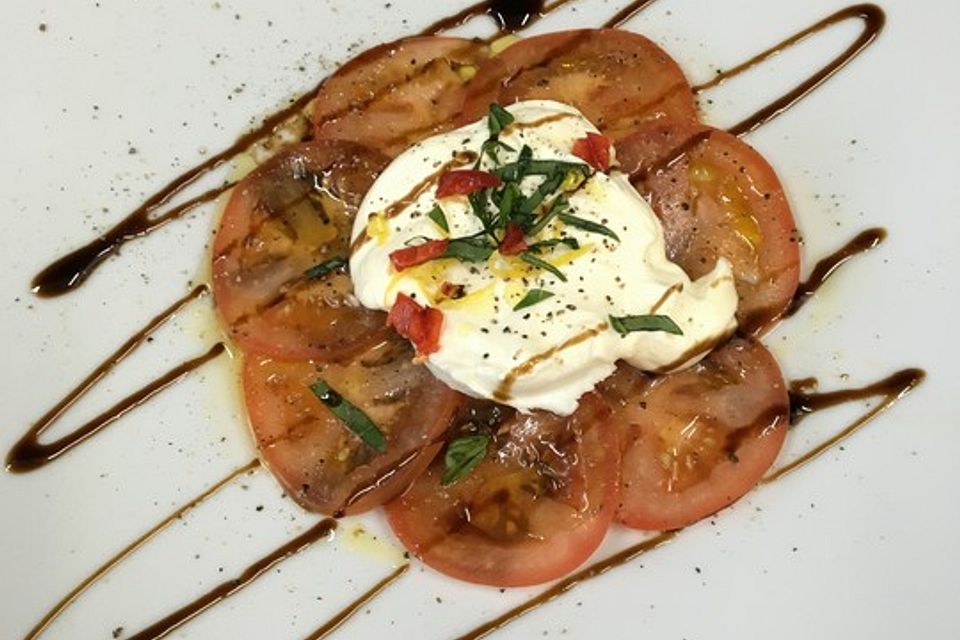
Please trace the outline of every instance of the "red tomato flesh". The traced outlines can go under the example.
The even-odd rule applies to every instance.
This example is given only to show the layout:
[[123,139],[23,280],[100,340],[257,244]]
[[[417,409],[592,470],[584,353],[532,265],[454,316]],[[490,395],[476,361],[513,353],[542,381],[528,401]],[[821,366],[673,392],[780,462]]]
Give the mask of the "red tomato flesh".
[[610,151],[611,143],[610,139],[605,136],[591,132],[582,138],[577,139],[574,143],[572,151],[574,155],[582,159],[595,169],[599,171],[607,171],[610,166]]
[[566,418],[543,412],[509,415],[495,430],[486,457],[459,482],[445,486],[440,483],[446,466],[439,456],[405,493],[385,506],[388,518],[396,535],[412,553],[440,572],[465,581],[506,587],[536,584],[558,578],[573,570],[591,555],[603,539],[617,505],[619,457],[615,431],[603,423],[610,413],[607,405],[592,394],[584,397],[577,412]]
[[503,255],[510,256],[519,254],[527,249],[527,244],[525,240],[523,229],[515,223],[507,223],[504,235],[499,244],[498,250]]
[[616,408],[612,421],[618,425],[622,458],[621,503],[616,517],[629,527],[648,530],[669,530],[687,526],[728,506],[755,486],[780,452],[788,428],[789,406],[787,391],[778,366],[771,354],[757,340],[736,338],[688,370],[653,379],[625,366],[601,385],[602,392]]
[[437,198],[444,198],[456,195],[468,195],[480,190],[499,186],[502,182],[498,177],[485,171],[473,170],[454,170],[445,172],[439,177],[436,192]]
[[421,264],[439,257],[446,251],[449,241],[444,239],[438,240],[431,240],[421,244],[396,250],[390,253],[389,258],[395,270],[400,271]]
[[443,316],[440,310],[426,306],[422,306],[405,294],[399,293],[387,318],[388,325],[392,327],[402,336],[410,340],[416,348],[418,355],[428,355],[435,352],[439,349],[439,340],[442,327]]

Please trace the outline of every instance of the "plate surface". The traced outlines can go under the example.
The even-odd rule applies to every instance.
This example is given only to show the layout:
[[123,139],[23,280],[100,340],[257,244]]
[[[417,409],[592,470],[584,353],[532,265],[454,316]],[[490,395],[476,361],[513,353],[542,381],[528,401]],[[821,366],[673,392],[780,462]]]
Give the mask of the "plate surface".
[[[922,0],[887,4],[888,26],[874,46],[799,106],[747,137],[779,170],[805,239],[806,267],[865,227],[884,226],[891,235],[882,247],[846,265],[804,310],[766,339],[791,379],[815,374],[826,389],[872,381],[904,366],[923,366],[929,378],[916,392],[850,440],[782,481],[755,491],[732,508],[686,531],[669,545],[578,588],[499,632],[495,637],[652,638],[960,637],[960,591],[956,587],[960,525],[960,433],[955,426],[958,289],[960,180],[956,24],[960,23],[960,4]],[[206,248],[215,218],[211,207],[123,249],[74,294],[45,301],[30,294],[29,279],[47,262],[104,230],[169,179],[224,147],[261,117],[313,86],[338,63],[370,45],[418,31],[440,14],[427,3],[345,1],[104,2],[14,2],[0,24],[1,137],[9,151],[0,158],[0,205],[6,230],[0,238],[0,322],[7,339],[0,371],[0,450],[6,452],[25,429],[139,326],[205,277]],[[0,473],[1,528],[0,637],[20,638],[73,586],[144,530],[254,456],[228,359],[220,357],[46,468],[27,474]],[[190,599],[227,579],[318,520],[298,509],[263,470],[236,481],[171,526],[88,591],[48,629],[50,638],[126,638]],[[278,565],[248,588],[171,634],[179,638],[301,638],[403,561],[395,542],[376,515],[344,521],[335,536]],[[665,46],[696,83],[843,6],[832,0],[786,3],[755,0],[658,0],[627,25]],[[340,630],[344,638],[452,638],[533,595],[538,589],[501,591],[455,583],[415,564],[405,576]],[[67,414],[49,435],[61,435],[219,338],[208,300],[192,304]],[[846,47],[860,28],[852,22],[834,28],[704,98],[706,119],[721,126],[735,122]],[[807,449],[863,411],[862,405],[818,414],[792,432],[784,460]],[[534,26],[533,32],[602,23],[623,3],[575,0]],[[636,537],[617,533],[597,553],[601,558]],[[490,26],[478,18],[467,31],[488,34]]]

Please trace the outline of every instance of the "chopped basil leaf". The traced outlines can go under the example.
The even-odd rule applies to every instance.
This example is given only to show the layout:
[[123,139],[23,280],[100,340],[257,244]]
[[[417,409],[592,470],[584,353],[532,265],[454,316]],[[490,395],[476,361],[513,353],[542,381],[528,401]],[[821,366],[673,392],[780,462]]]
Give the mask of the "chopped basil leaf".
[[652,331],[660,331],[675,335],[684,335],[679,326],[668,316],[664,315],[631,315],[622,317],[608,316],[613,329],[622,335],[627,335],[628,333],[641,331],[645,332]]
[[491,137],[484,142],[481,146],[481,153],[474,164],[474,169],[479,169],[483,156],[485,155],[498,166],[500,164],[499,151],[501,149],[512,152],[515,152],[514,148],[500,141],[495,137]]
[[565,177],[565,172],[557,172],[546,179],[535,191],[520,202],[516,207],[517,211],[526,214],[531,214],[541,203],[545,197],[555,192]]
[[520,258],[525,262],[539,268],[550,272],[563,282],[567,281],[566,277],[558,268],[527,251],[520,254]]
[[596,222],[591,221],[566,213],[560,213],[559,217],[564,223],[592,233],[598,233],[609,237],[619,242],[620,240],[616,233],[604,225]]
[[444,456],[445,471],[441,479],[441,484],[445,486],[455,483],[463,478],[482,461],[486,454],[489,443],[489,436],[482,434],[459,437],[449,443]]
[[531,289],[513,308],[514,311],[520,310],[524,308],[532,306],[549,298],[554,296],[555,294],[547,290],[541,289]]
[[376,451],[383,453],[386,449],[386,439],[384,435],[372,420],[360,409],[351,403],[334,390],[324,380],[320,380],[309,387],[315,396],[329,408],[334,415],[338,418],[355,434],[365,443]]
[[559,238],[545,240],[534,243],[528,246],[528,250],[538,252],[541,250],[556,246],[560,244],[564,244],[574,251],[580,248],[580,244],[575,238],[569,237],[563,237]]
[[568,208],[569,203],[565,196],[561,195],[554,199],[548,209],[532,227],[526,232],[531,236],[535,236],[543,230],[555,216]]
[[522,195],[516,183],[511,182],[506,184],[502,191],[498,204],[499,213],[498,226],[504,226],[511,220],[516,202]]
[[334,271],[342,268],[347,265],[347,260],[342,256],[335,256],[312,267],[305,271],[303,277],[309,280],[319,279]]
[[453,239],[449,241],[446,249],[441,257],[448,258],[455,258],[467,262],[482,262],[487,260],[496,248],[484,237],[479,237],[473,236]]
[[496,103],[491,103],[489,107],[488,126],[491,135],[496,136],[505,128],[515,121],[512,114]]
[[445,215],[441,207],[437,203],[428,214],[428,217],[439,227],[445,232],[449,233],[449,226]]
[[493,172],[504,181],[520,180],[522,177],[534,175],[550,176],[558,172],[563,173],[565,177],[569,172],[575,172],[583,176],[589,175],[589,168],[584,164],[555,160],[534,160],[529,157],[524,158],[522,155],[517,161],[505,164]]

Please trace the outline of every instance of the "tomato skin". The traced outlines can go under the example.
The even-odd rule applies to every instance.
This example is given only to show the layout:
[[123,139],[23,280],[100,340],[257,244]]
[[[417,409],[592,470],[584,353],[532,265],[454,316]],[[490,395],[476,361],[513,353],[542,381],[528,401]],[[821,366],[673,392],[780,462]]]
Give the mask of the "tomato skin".
[[690,369],[654,379],[625,366],[601,385],[601,393],[616,407],[612,421],[618,425],[622,458],[621,504],[616,518],[633,529],[666,530],[683,528],[728,506],[754,487],[775,459],[783,445],[789,421],[789,398],[778,366],[771,354],[754,339],[735,338]]
[[393,157],[417,141],[452,128],[463,104],[467,79],[459,70],[478,67],[490,52],[487,46],[467,39],[437,36],[427,36],[402,39],[375,47],[362,53],[341,67],[323,83],[318,93],[312,115],[315,139],[339,139],[360,142]]
[[524,100],[554,100],[576,107],[605,135],[615,140],[648,123],[666,121],[696,122],[697,110],[690,86],[676,62],[656,44],[640,35],[617,29],[584,29],[545,34],[522,39],[483,63],[468,87],[467,96],[460,122],[465,124],[483,116],[492,102],[505,106]]
[[467,169],[465,170],[454,170],[445,172],[439,177],[436,192],[437,198],[444,198],[457,195],[467,195],[486,188],[498,187],[502,182],[499,177],[484,171]]
[[572,153],[582,159],[595,169],[604,172],[608,170],[610,166],[610,148],[612,143],[610,139],[605,136],[591,132],[588,132],[585,137],[575,140],[573,147]]
[[418,265],[439,257],[446,251],[449,241],[445,239],[431,240],[421,244],[396,250],[390,253],[389,258],[395,270],[399,272],[411,267]]
[[499,244],[498,250],[502,255],[509,256],[516,255],[526,250],[527,246],[524,235],[523,229],[515,223],[508,223],[503,237]]
[[[290,496],[304,508],[329,515],[360,513],[381,504],[404,490],[440,450],[440,438],[463,400],[461,396],[433,378],[423,365],[412,364],[410,345],[392,333],[389,339],[363,353],[349,364],[334,364],[297,360],[281,360],[263,354],[246,353],[243,362],[243,393],[252,432],[262,460]],[[311,391],[309,386],[321,378],[367,414],[387,436],[387,449],[382,455],[360,441]]]
[[732,263],[739,300],[737,316],[741,332],[760,336],[772,328],[790,303],[799,282],[799,236],[786,194],[775,172],[759,153],[731,134],[700,124],[672,123],[641,128],[616,143],[617,157],[624,172],[630,174],[635,187],[648,199],[663,225],[669,258],[678,264],[694,279],[711,271],[720,255]]
[[440,310],[427,306],[422,306],[405,294],[399,293],[387,318],[387,323],[392,327],[402,336],[410,340],[416,348],[418,354],[424,356],[436,352],[439,348],[439,340],[442,327],[443,316]]
[[349,357],[383,339],[385,315],[363,308],[354,301],[351,277],[340,268],[315,279],[306,275],[311,268],[326,261],[347,256],[354,215],[366,191],[389,160],[385,156],[355,143],[330,140],[300,144],[283,151],[244,178],[233,190],[216,233],[212,253],[212,282],[216,310],[233,339],[243,348],[284,358],[311,358],[329,361]]
[[583,397],[577,413],[565,418],[542,412],[515,415],[494,428],[495,438],[484,460],[459,481],[444,487],[441,483],[445,465],[439,455],[406,492],[385,506],[389,523],[403,544],[432,568],[460,580],[503,587],[532,585],[562,577],[580,565],[602,542],[618,503],[619,454],[615,432],[607,422],[609,407],[593,393]]

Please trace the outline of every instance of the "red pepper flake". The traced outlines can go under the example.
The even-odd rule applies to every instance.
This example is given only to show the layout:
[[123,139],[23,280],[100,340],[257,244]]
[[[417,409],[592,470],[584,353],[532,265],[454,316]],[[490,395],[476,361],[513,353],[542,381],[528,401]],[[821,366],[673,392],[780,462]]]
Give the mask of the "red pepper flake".
[[498,177],[488,172],[476,170],[454,170],[443,173],[439,178],[436,195],[439,199],[455,195],[467,195],[479,190],[498,186],[503,183]]
[[527,246],[524,236],[523,229],[515,223],[508,223],[503,237],[499,244],[499,251],[502,255],[509,256],[516,255],[526,250]]
[[439,349],[439,341],[443,318],[442,312],[437,309],[422,306],[410,297],[400,292],[397,297],[388,315],[387,325],[392,327],[403,337],[411,341],[415,347],[419,355],[428,355],[435,352]]
[[393,266],[397,271],[401,271],[439,257],[443,255],[447,248],[449,241],[445,239],[431,240],[424,243],[396,250],[388,255]]
[[465,293],[465,286],[462,284],[455,284],[445,280],[441,285],[440,292],[446,298],[454,300],[464,297]]
[[574,143],[573,148],[573,154],[582,159],[595,169],[599,171],[607,171],[610,166],[610,154],[611,140],[605,136],[596,133],[590,132],[585,137],[577,139]]

